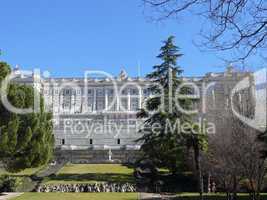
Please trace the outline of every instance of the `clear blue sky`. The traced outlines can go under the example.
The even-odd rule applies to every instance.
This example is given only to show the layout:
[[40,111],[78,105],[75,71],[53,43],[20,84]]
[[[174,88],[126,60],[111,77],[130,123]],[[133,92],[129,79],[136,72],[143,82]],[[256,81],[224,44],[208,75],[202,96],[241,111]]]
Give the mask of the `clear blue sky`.
[[77,0],[73,1],[63,0],[45,0],[41,1],[35,0],[9,0],[0,2],[0,17],[1,21],[0,40],[0,49],[2,49],[3,53],[0,59],[8,62],[13,66],[17,64],[24,69],[41,68],[41,70],[49,70],[54,77],[63,77],[82,76],[85,69],[103,70],[116,75],[122,67],[132,76],[137,76],[137,66],[140,62],[142,76],[150,71],[153,65],[160,62],[155,58],[159,51],[161,41],[165,39],[170,35],[176,36],[176,43],[181,49],[184,56],[179,63],[183,68],[186,76],[197,75],[202,75],[210,71],[222,71],[225,63],[221,61],[219,53],[209,52],[202,52],[192,44],[196,38],[200,28],[201,22],[197,17],[189,17],[181,19],[179,23],[176,21],[167,21],[163,24],[159,24],[150,22],[147,17],[150,14],[145,13],[140,0]]

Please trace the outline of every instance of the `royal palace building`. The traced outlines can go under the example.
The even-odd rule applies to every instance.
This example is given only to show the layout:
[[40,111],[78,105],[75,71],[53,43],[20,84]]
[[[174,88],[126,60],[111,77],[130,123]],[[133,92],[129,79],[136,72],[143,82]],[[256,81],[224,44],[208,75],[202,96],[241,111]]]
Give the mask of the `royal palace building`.
[[[43,94],[47,110],[53,113],[54,119],[54,134],[56,141],[56,147],[63,150],[78,150],[87,149],[102,150],[106,149],[119,150],[138,150],[141,144],[135,140],[142,136],[139,131],[142,121],[136,118],[136,112],[145,105],[145,100],[151,95],[148,88],[152,81],[142,78],[130,78],[123,70],[119,75],[115,77],[108,76],[104,77],[68,78],[44,78],[25,75],[21,74],[18,68],[13,71],[16,75],[15,81],[24,84],[33,84]],[[197,111],[196,120],[203,124],[211,123],[215,124],[214,131],[217,132],[223,131],[222,122],[227,116],[231,107],[230,99],[233,88],[242,80],[249,76],[250,87],[245,91],[243,90],[238,92],[239,101],[250,101],[247,97],[255,96],[256,88],[251,83],[256,81],[251,79],[253,73],[245,72],[237,72],[232,67],[228,67],[224,72],[216,73],[208,73],[204,76],[200,77],[187,77],[183,78],[184,82],[192,84],[199,89],[198,96],[199,100],[196,106]]]

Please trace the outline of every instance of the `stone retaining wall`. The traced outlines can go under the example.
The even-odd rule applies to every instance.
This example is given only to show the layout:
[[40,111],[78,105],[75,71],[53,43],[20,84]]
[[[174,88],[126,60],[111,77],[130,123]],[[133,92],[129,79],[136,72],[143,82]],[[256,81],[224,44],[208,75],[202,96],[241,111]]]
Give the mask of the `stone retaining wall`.
[[55,153],[57,160],[66,160],[72,163],[76,164],[89,163],[87,164],[100,163],[134,163],[138,158],[140,154],[140,151],[136,150],[112,150],[112,153],[111,160],[109,160],[109,150],[93,150],[89,149],[85,150],[66,150],[56,149]]

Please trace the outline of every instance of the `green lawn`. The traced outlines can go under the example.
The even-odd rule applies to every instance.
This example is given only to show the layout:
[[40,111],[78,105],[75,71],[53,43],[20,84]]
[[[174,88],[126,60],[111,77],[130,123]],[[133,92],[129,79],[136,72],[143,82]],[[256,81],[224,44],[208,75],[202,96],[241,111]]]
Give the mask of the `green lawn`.
[[[94,200],[137,200],[138,198],[138,194],[136,193],[26,193],[21,196],[16,198],[11,199],[14,200],[89,200],[87,199]],[[172,199],[173,200],[177,199],[178,200],[199,200],[198,194],[196,193],[183,193],[178,195],[179,197]],[[225,200],[225,194],[218,194],[214,195],[209,195],[205,197],[205,200]],[[249,200],[249,198],[247,194],[239,194],[239,196],[238,200]],[[267,198],[267,194],[261,194],[262,200],[266,200]]]
[[[194,197],[185,196],[181,197],[178,197],[174,199],[171,200],[199,200],[199,197],[194,196],[196,197]],[[206,199],[204,200],[226,200],[226,197],[224,196],[209,196],[204,198]],[[248,196],[238,196],[238,200],[250,200],[252,199]],[[266,200],[267,198],[267,196],[261,196],[261,200]]]
[[21,196],[13,199],[11,200],[89,200],[87,199],[94,200],[137,200],[138,194],[136,193],[26,193]]
[[[175,200],[199,200],[199,194],[197,193],[180,193],[182,194],[178,194],[176,198],[172,199]],[[205,200],[225,200],[226,198],[226,194],[224,193],[220,193],[222,194],[205,194]],[[245,193],[242,193],[238,194],[238,200],[249,200],[252,198],[249,198],[249,194]],[[266,200],[267,198],[267,194],[265,193],[263,194],[261,194],[261,200]]]
[[134,181],[133,174],[133,169],[127,167],[119,164],[70,164],[65,166],[60,170],[56,176],[48,177],[44,179],[44,183],[49,184],[54,184],[81,183],[104,182],[132,182]]
[[0,175],[7,174],[7,175],[22,176],[29,176],[36,173],[44,168],[43,165],[42,167],[34,168],[29,168],[17,173],[11,173],[6,171],[5,169],[1,168],[0,169]]
[[60,174],[84,174],[88,173],[107,174],[105,173],[112,174],[129,174],[133,173],[133,169],[127,167],[120,164],[70,164],[65,166],[57,173]]

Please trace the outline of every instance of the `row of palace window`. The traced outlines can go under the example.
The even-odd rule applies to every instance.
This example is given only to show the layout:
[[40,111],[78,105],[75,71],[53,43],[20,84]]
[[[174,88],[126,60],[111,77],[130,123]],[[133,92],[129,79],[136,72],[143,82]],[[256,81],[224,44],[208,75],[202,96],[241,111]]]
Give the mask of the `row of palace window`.
[[[66,143],[65,144],[65,139],[62,139],[61,141],[61,145],[65,145]],[[119,139],[117,139],[116,143],[117,141],[117,145],[120,145],[121,144],[121,140]],[[90,146],[91,145],[93,144],[93,139],[89,139]]]
[[[139,109],[139,99],[137,98],[131,98],[130,101],[129,109],[128,106],[128,99],[126,98],[119,98],[119,110],[132,110],[134,111]],[[94,110],[104,110],[105,108],[105,98],[103,97],[97,97],[96,99],[95,106]],[[116,110],[117,108],[117,103],[113,98],[109,98],[108,100],[108,104],[109,110]],[[62,108],[67,109],[71,107],[71,100],[67,98],[65,98],[63,99]],[[93,106],[94,100],[93,98],[88,97],[87,102],[87,107],[89,110],[93,110]],[[112,102],[114,101],[114,103]],[[112,104],[113,103],[113,106]]]
[[[101,119],[97,120],[93,120],[79,121],[80,120],[74,121],[70,124],[73,125],[92,125],[96,123],[98,124],[107,125],[112,125],[116,124],[117,125],[124,125],[126,126],[130,125],[131,126],[135,126],[139,124],[140,123],[140,119],[138,122],[135,118],[135,120],[119,119],[118,120],[114,119],[107,119],[107,121],[105,121]],[[58,125],[59,128],[64,128],[66,122],[62,121],[60,121]]]
[[[72,89],[62,89],[61,92],[61,94],[66,95],[80,95],[84,94],[84,90],[79,90],[81,89],[76,90]],[[139,92],[137,88],[128,88],[123,90],[118,92],[120,92],[120,95],[128,95],[126,94],[135,95],[139,95]],[[45,95],[59,94],[59,90],[57,89],[45,89],[44,92]],[[104,88],[102,89],[96,89],[96,95],[99,96],[104,96],[105,94],[105,90]],[[110,95],[114,95],[114,89],[107,89],[107,93],[110,97]],[[94,95],[94,89],[88,89],[87,92],[88,95]],[[148,89],[143,89],[143,95],[149,95],[149,93]]]

